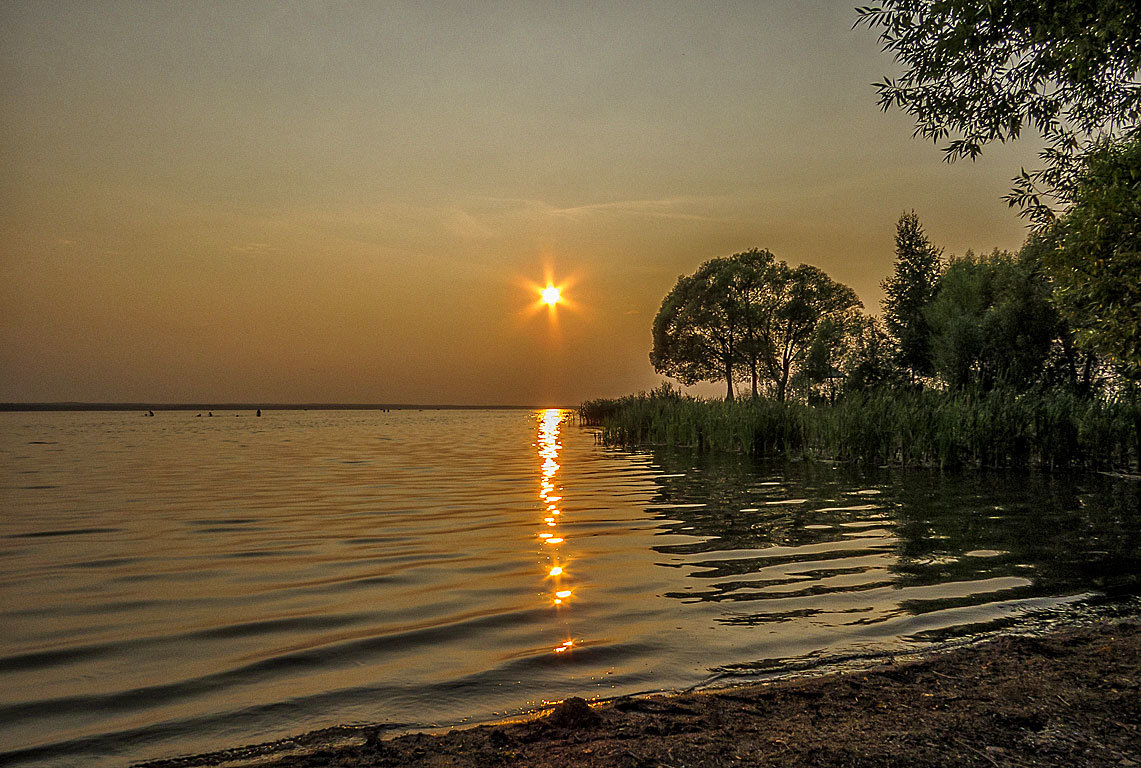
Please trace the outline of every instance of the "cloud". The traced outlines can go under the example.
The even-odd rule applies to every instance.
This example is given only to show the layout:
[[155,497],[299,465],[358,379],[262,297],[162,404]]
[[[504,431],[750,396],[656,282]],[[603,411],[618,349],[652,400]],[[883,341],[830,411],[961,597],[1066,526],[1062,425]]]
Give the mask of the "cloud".
[[[613,214],[623,216],[689,221],[714,222],[720,223],[734,221],[734,217],[713,214],[718,202],[724,204],[729,203],[729,199],[707,198],[654,199],[633,200],[588,204],[563,208],[555,208],[550,211],[555,215],[575,218],[587,216]],[[739,205],[740,200],[734,200],[733,205]],[[699,212],[703,207],[705,212]]]
[[496,237],[498,233],[496,229],[486,224],[480,219],[463,209],[453,209],[444,218],[447,229],[450,233],[463,239],[491,239]]
[[523,214],[530,216],[551,216],[578,220],[602,216],[662,219],[718,223],[737,222],[742,220],[736,213],[749,204],[750,200],[737,196],[683,196],[674,198],[652,199],[638,199],[584,203],[573,205],[556,205],[542,199],[488,197],[479,199],[497,208],[500,215]]
[[280,249],[267,243],[257,242],[253,242],[232,246],[231,251],[249,256],[264,256],[279,253]]

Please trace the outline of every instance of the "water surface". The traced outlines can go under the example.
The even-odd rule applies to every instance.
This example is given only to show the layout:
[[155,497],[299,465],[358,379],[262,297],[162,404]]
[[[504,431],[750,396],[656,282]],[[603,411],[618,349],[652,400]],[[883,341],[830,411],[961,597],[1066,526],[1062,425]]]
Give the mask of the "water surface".
[[204,416],[181,412],[0,414],[0,763],[114,765],[263,741],[344,723],[385,723],[405,728],[463,723],[513,713],[570,695],[597,697],[692,686],[823,659],[919,649],[1100,595],[1136,595],[1141,562],[1140,484],[1089,475],[1062,477],[854,469],[822,464],[755,462],[743,457],[609,450],[557,411],[266,412]]

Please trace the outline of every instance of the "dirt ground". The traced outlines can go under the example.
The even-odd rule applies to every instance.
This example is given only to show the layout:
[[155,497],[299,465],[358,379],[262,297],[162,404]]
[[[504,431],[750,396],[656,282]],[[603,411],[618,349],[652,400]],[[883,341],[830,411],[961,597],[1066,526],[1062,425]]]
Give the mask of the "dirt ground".
[[470,766],[479,768],[581,766],[625,768],[716,766],[908,767],[1141,766],[1141,622],[1131,620],[1036,637],[1009,637],[907,663],[886,665],[867,671],[757,684],[711,692],[620,699],[592,708],[580,699],[570,699],[545,716],[523,723],[468,728],[439,735],[413,734],[386,740],[375,735],[335,747],[310,746],[288,755],[262,755],[240,764],[274,768],[324,766]]

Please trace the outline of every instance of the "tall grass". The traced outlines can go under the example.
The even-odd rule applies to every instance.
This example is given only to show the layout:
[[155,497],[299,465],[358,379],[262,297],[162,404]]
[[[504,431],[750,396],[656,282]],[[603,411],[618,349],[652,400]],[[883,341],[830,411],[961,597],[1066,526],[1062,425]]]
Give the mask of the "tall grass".
[[584,403],[580,409],[580,423],[600,427],[604,443],[629,446],[664,445],[693,447],[703,450],[743,452],[760,456],[814,457],[864,463],[943,467],[1032,467],[1048,469],[1082,468],[1127,471],[1137,468],[1141,449],[1141,404],[1135,399],[1106,400],[1083,398],[1061,390],[1030,393],[995,391],[983,394],[884,390],[849,395],[833,405],[815,406],[762,399],[729,402],[691,398],[667,387],[649,393]]

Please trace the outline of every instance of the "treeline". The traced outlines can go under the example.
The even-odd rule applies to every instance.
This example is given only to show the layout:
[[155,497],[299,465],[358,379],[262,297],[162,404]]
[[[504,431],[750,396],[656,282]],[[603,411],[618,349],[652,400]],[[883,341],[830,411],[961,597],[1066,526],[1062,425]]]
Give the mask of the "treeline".
[[1080,335],[1097,321],[1066,313],[1045,263],[1055,250],[1049,237],[1035,235],[1017,254],[1003,251],[947,259],[930,243],[915,213],[906,213],[897,222],[895,270],[883,283],[885,294],[881,318],[866,313],[853,291],[809,264],[791,267],[767,251],[753,250],[705,262],[693,275],[680,277],[654,318],[651,360],[657,371],[689,385],[702,381],[724,381],[727,401],[736,398],[738,386],[747,385],[750,395],[830,404],[846,394],[885,387],[985,393],[997,388],[1022,392],[1060,388],[1082,395],[1098,396],[1136,390],[1139,368],[1129,354],[1113,355],[1113,345],[1090,343]]
[[[694,274],[680,277],[654,321],[652,361],[656,370],[681,382],[724,381],[726,400],[704,402],[667,386],[649,394],[583,404],[582,422],[602,426],[605,440],[625,444],[663,443],[766,454],[798,454],[885,464],[1141,468],[1141,91],[1134,76],[1141,70],[1141,34],[1134,2],[1113,1],[1050,10],[1029,1],[932,3],[885,0],[857,10],[859,22],[879,31],[883,50],[893,56],[899,72],[877,84],[881,108],[902,110],[916,119],[916,133],[943,145],[947,159],[974,158],[990,143],[1011,141],[1032,127],[1045,142],[1041,169],[1021,172],[1007,201],[1033,223],[1031,238],[1018,253],[997,252],[947,259],[930,242],[913,212],[898,220],[894,271],[883,283],[885,298],[879,318],[866,313],[853,292],[812,266],[792,267],[757,249],[704,263]],[[737,388],[747,382],[749,398],[739,399]]]
[[1035,233],[1021,250],[944,259],[912,212],[901,216],[896,231],[896,258],[892,274],[883,282],[885,297],[880,318],[866,313],[853,291],[812,266],[790,267],[767,251],[753,250],[704,263],[693,275],[680,277],[654,320],[651,358],[656,370],[687,384],[720,380],[727,386],[724,402],[690,398],[668,384],[649,394],[583,404],[582,423],[600,426],[605,441],[622,445],[667,444],[768,455],[781,454],[854,461],[948,467],[975,466],[1141,470],[1141,369],[1131,346],[1137,327],[1125,321],[1109,327],[1092,309],[1086,318],[1058,291],[1061,282],[1049,268],[1059,257],[1059,228]]

